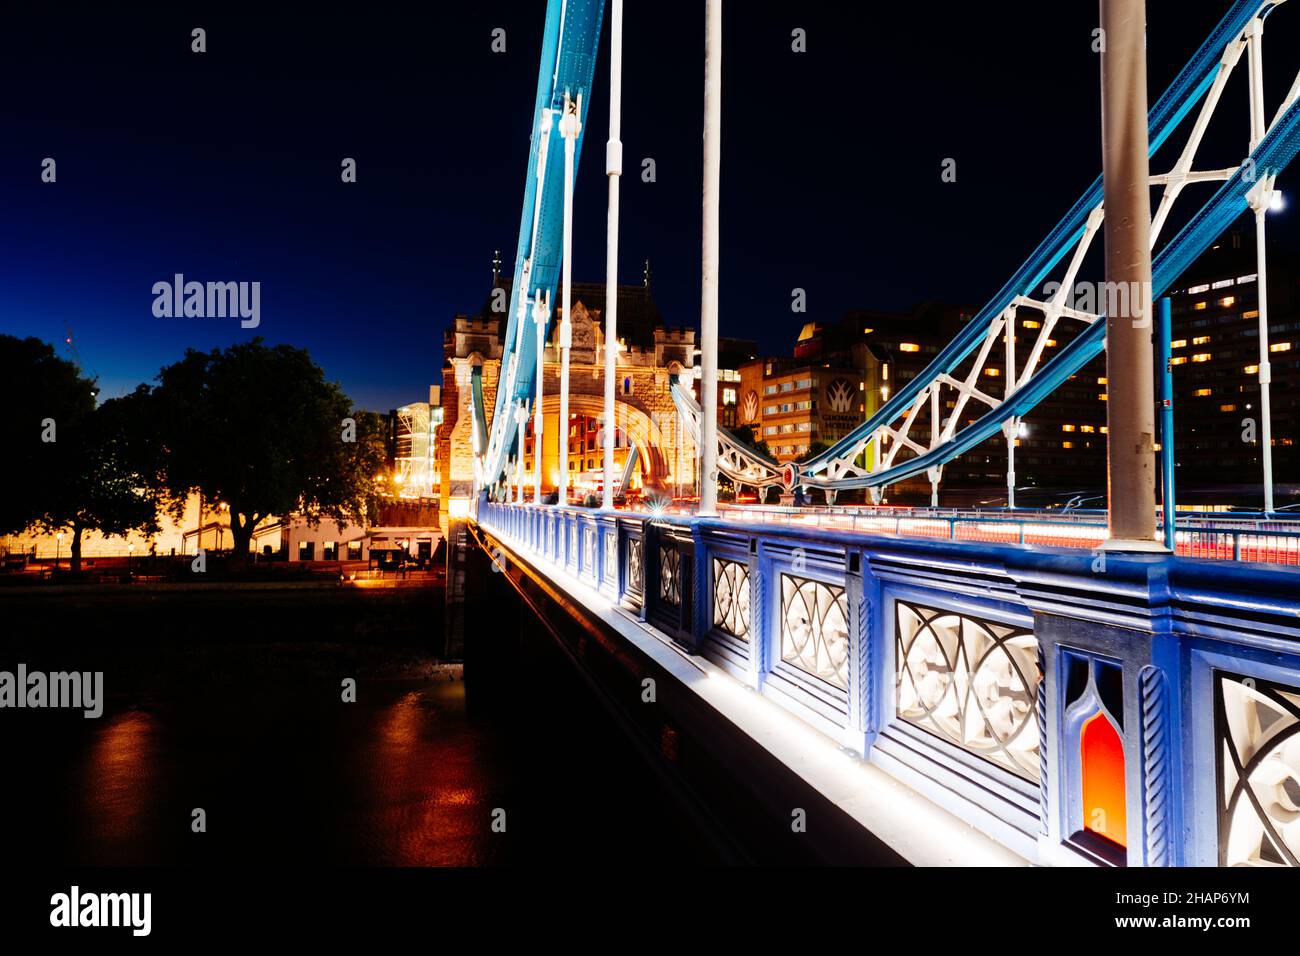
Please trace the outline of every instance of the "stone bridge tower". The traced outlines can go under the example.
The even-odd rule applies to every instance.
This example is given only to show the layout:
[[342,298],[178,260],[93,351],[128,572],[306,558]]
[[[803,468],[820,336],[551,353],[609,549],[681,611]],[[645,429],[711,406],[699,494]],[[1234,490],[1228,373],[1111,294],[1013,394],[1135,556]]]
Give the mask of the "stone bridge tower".
[[[696,448],[679,421],[669,390],[669,375],[694,368],[695,329],[665,327],[646,286],[619,286],[619,357],[615,387],[618,429],[616,457],[621,464],[630,446],[638,450],[638,463],[630,488],[660,486],[689,493],[696,481]],[[457,500],[468,500],[473,490],[472,420],[469,413],[472,369],[480,365],[489,430],[495,404],[510,293],[510,279],[497,280],[483,310],[476,316],[458,315],[444,336],[443,389],[444,420],[437,433],[443,515],[457,512]],[[574,283],[570,369],[570,420],[565,442],[575,494],[589,463],[599,469],[600,448],[597,430],[603,410],[604,370],[603,285]],[[560,450],[558,412],[560,367],[555,328],[548,342],[544,373],[543,487],[553,491]],[[525,471],[531,474],[536,454],[530,425],[525,437]]]

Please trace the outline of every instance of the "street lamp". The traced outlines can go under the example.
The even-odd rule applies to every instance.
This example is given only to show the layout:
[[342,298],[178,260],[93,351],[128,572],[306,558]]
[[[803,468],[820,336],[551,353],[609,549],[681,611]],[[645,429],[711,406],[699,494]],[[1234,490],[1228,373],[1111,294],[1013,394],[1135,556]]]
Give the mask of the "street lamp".
[[128,579],[131,575],[132,571],[132,559],[135,548],[134,542],[128,542]]
[[58,569],[61,549],[61,543],[63,536],[63,532],[56,533],[56,555],[55,572]]

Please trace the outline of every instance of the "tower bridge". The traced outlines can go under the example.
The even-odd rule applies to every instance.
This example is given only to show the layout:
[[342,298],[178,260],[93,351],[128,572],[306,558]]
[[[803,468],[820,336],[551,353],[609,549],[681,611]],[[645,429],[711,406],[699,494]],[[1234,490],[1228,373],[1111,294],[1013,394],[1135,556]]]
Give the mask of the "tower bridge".
[[[565,619],[582,628],[571,655],[674,772],[691,777],[676,740],[694,735],[696,754],[739,779],[777,765],[809,805],[898,859],[923,864],[1298,866],[1300,853],[1300,528],[1274,507],[1268,400],[1270,386],[1265,221],[1277,181],[1300,149],[1300,75],[1279,104],[1264,103],[1263,35],[1295,27],[1287,2],[1238,0],[1148,111],[1142,0],[1103,0],[1103,170],[1023,265],[931,361],[824,451],[776,460],[719,426],[717,306],[721,0],[707,0],[701,332],[659,329],[635,347],[620,329],[635,327],[633,298],[617,282],[622,0],[610,0],[607,286],[575,287],[570,274],[573,191],[606,3],[568,1],[548,5],[514,278],[500,286],[505,310],[458,318],[447,342],[444,496],[467,544],[450,594],[502,578],[548,622]],[[1168,294],[1188,267],[1240,216],[1256,224],[1264,509],[1255,515],[1181,516],[1175,507],[1170,390],[1157,393],[1154,366],[1171,367]],[[1108,511],[1037,513],[1016,507],[1015,453],[1020,420],[1100,355],[1106,357]],[[939,509],[943,467],[999,435],[1006,442],[1007,507],[994,513]],[[1233,108],[1223,91],[1234,70],[1247,75],[1250,136],[1235,167],[1198,169],[1197,150],[1216,113]],[[1138,290],[1109,313],[1069,303],[1096,240],[1105,241],[1105,281]],[[930,482],[932,508],[836,507],[838,492],[881,490],[916,477]],[[614,490],[633,446],[645,485],[698,480],[699,492],[619,507]],[[720,478],[781,494],[780,505],[718,507]],[[600,450],[600,507],[578,507],[564,491]],[[570,416],[599,419],[600,443],[561,451]],[[824,508],[788,507],[803,492],[823,492]],[[1212,187],[1202,206],[1184,209],[1196,183]],[[642,696],[646,680],[665,685],[660,695]],[[984,371],[999,357],[995,388]],[[774,819],[793,810],[767,801]]]
[[[630,454],[635,450],[628,490],[694,488],[698,478],[696,446],[676,412],[668,383],[673,375],[693,375],[696,353],[695,329],[665,327],[647,286],[622,286],[618,291],[621,315],[613,374],[615,486],[620,485]],[[565,499],[599,489],[603,466],[602,429],[606,367],[601,358],[606,345],[603,318],[606,288],[586,284],[575,286],[568,360],[568,427],[560,428],[560,383],[565,374],[559,346],[559,325],[550,329],[543,360],[541,490],[548,496],[559,490],[560,437],[562,433],[568,462]],[[474,495],[473,415],[467,406],[472,376],[480,375],[485,405],[494,404],[500,379],[505,328],[491,305],[498,298],[492,294],[479,316],[457,316],[445,337],[443,383],[447,416],[438,434],[440,460],[451,464],[443,469],[442,500],[467,500]],[[522,468],[532,495],[538,470],[534,402],[523,433]],[[509,279],[493,285],[508,294]]]

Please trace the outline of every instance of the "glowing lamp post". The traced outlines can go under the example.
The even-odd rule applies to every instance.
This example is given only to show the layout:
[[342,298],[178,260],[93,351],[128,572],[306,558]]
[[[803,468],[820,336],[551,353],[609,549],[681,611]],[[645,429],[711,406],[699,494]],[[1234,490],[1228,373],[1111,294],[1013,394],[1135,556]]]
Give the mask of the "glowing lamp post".
[[61,549],[61,543],[63,536],[62,532],[56,533],[56,555],[55,570],[58,571]]

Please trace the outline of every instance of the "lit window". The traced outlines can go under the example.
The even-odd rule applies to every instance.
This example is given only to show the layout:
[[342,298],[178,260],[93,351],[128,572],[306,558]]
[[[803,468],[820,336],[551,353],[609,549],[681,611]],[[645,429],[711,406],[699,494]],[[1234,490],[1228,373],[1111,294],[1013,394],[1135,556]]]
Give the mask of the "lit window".
[[1256,375],[1259,371],[1259,365],[1249,365],[1244,368],[1245,374],[1252,375]]
[[1046,340],[1046,347],[1054,347],[1057,345],[1057,341],[1050,338]]
[[1212,285],[1212,289],[1218,289],[1228,287],[1234,284],[1234,279],[1226,279],[1224,280],[1215,281]]
[[1233,412],[1237,410],[1237,404],[1226,404],[1220,406],[1219,410],[1224,413]]
[[1062,449],[1071,449],[1075,446],[1072,441],[1062,441]]
[[737,391],[733,388],[723,388],[723,404],[727,406],[735,405],[737,402]]
[[1193,310],[1199,311],[1200,310],[1205,310],[1207,307],[1207,301],[1199,301],[1193,305]]
[[1234,296],[1227,296],[1218,300],[1218,305],[1225,307],[1229,307],[1235,304],[1238,299]]
[[1257,319],[1259,316],[1259,312],[1256,310],[1252,310],[1243,312],[1242,317],[1244,319]]
[[1212,353],[1197,353],[1192,356],[1192,361],[1195,363],[1202,363],[1210,361],[1212,358]]
[[1239,284],[1244,284],[1257,281],[1257,274],[1251,274],[1237,278],[1236,283]]
[[1195,337],[1192,341],[1192,345],[1201,345],[1208,344],[1211,340],[1211,336],[1205,336]]
[[1106,377],[1100,377],[1096,380],[1098,385],[1107,385],[1108,381]]
[[1098,400],[1103,402],[1108,400],[1108,393],[1099,393],[1098,396]]
[[1171,358],[1170,365],[1179,365],[1184,364],[1188,361],[1186,356],[1181,356],[1179,357]]
[[1000,377],[1000,370],[996,368],[991,367],[985,369],[985,374],[990,377]]
[[920,346],[913,343],[902,343],[899,347],[901,352],[915,353],[920,351]]
[[1281,343],[1275,343],[1270,346],[1270,352],[1285,352],[1290,351],[1292,347],[1292,343],[1288,342],[1283,342]]
[[1036,320],[1024,320],[1021,325],[1027,329],[1038,329],[1041,327],[1041,323]]
[[1197,294],[1210,290],[1210,284],[1204,284],[1191,287],[1187,290],[1188,294]]
[[1061,425],[1063,433],[1064,432],[1070,433],[1076,431],[1076,426],[1073,424],[1065,424]]
[[1214,389],[1208,388],[1203,388],[1195,390],[1194,395],[1196,397],[1204,397],[1212,395]]
[[1103,434],[1108,434],[1108,427],[1106,426],[1101,426],[1100,430],[1102,435]]
[[1184,347],[1188,344],[1186,339],[1179,339],[1171,342],[1171,348],[1179,348]]

